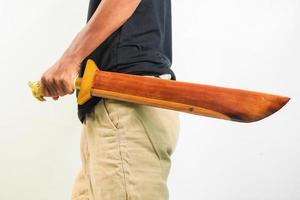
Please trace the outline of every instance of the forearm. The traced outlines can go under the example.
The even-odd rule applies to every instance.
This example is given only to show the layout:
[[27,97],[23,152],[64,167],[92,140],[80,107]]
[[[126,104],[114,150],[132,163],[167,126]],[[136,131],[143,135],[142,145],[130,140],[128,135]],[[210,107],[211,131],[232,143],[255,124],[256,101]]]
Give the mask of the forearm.
[[74,73],[78,73],[80,64],[83,60],[115,31],[131,16],[139,4],[141,0],[102,0],[96,11],[90,20],[76,36],[58,61],[41,76],[41,88],[44,96],[51,96],[55,99],[66,94],[70,94],[73,92],[72,83]]
[[125,22],[133,13],[139,4],[141,0],[102,0],[102,1],[95,12],[91,18],[81,31],[75,37],[72,42],[63,55],[64,58],[72,59],[74,61],[78,64],[85,58],[94,50]]

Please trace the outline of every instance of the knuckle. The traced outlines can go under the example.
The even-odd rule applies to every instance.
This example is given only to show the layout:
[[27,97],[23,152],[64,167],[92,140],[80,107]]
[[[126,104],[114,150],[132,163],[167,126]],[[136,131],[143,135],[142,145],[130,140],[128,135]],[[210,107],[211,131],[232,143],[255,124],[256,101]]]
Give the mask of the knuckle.
[[74,91],[72,87],[68,87],[67,89],[67,93],[70,94],[72,94]]
[[73,92],[75,91],[72,90],[68,91],[68,94],[73,94]]
[[46,77],[43,75],[41,78],[41,82],[44,83],[48,82],[46,81]]
[[52,80],[53,83],[59,83],[60,81],[61,80],[57,77],[53,77]]
[[60,82],[62,85],[67,85],[68,81],[65,79],[61,79]]

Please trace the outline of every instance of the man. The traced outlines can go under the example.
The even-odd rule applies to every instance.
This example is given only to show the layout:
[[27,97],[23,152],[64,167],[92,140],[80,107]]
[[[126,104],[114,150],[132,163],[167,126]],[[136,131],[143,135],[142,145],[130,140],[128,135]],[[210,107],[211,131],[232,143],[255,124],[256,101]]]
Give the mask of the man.
[[[81,153],[82,167],[75,181],[72,193],[72,200],[165,200],[169,198],[167,179],[171,164],[170,157],[175,148],[179,131],[179,119],[178,112],[174,111],[105,98],[94,97],[83,105],[78,107],[78,117],[82,123],[81,142]],[[73,93],[72,82],[74,75],[79,72],[79,76],[83,75],[84,70],[87,59],[93,59],[102,70],[176,80],[175,74],[170,68],[172,59],[171,42],[171,0],[90,0],[87,24],[77,35],[59,60],[42,75],[41,84],[43,94],[56,100],[61,96]]]

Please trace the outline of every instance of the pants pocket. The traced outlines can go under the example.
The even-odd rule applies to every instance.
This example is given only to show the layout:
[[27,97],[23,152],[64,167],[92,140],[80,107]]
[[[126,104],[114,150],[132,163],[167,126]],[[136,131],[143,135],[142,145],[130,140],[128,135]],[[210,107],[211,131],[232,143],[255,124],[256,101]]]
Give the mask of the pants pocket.
[[102,100],[103,102],[103,106],[105,114],[109,122],[113,129],[118,129],[119,127],[119,120],[118,109],[116,105],[111,103],[113,101],[117,101],[115,100],[103,98]]

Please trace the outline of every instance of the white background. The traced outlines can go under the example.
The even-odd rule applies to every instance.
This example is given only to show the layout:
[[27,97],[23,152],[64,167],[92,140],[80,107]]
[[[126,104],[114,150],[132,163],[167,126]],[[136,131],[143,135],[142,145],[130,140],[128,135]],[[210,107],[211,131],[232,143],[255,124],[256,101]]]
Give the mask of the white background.
[[[262,121],[251,124],[245,124],[201,117],[181,112],[181,133],[176,150],[173,156],[173,164],[169,178],[170,200],[220,200],[300,200],[300,116],[299,112],[300,104],[299,76],[300,54],[300,0],[253,0],[249,1],[227,0],[173,0],[173,69],[177,76],[177,80],[268,92],[292,97],[290,103],[276,114]],[[74,180],[80,168],[80,156],[79,146],[81,125],[76,115],[77,109],[74,95],[66,97],[56,102],[51,100],[45,103],[38,102],[33,99],[27,86],[27,81],[39,79],[41,74],[57,60],[76,34],[85,24],[88,5],[88,0],[73,1],[69,0],[20,0],[8,1],[0,0],[0,61],[1,65],[0,166],[0,200],[69,200]]]

